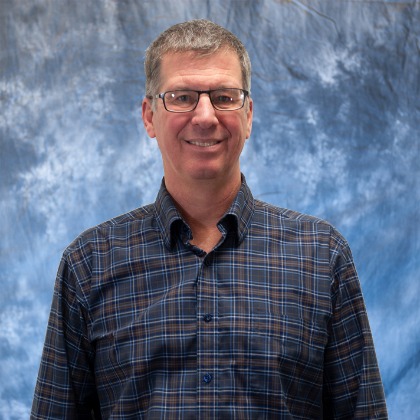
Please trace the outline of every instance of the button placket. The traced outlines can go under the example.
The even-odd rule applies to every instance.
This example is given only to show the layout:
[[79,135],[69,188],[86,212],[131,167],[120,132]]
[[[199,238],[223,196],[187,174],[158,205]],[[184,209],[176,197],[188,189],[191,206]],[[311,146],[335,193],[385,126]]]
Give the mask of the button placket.
[[198,317],[197,334],[197,362],[199,386],[198,387],[198,393],[199,403],[201,407],[205,407],[210,411],[214,410],[218,403],[217,396],[216,378],[218,353],[218,324],[216,319],[218,300],[217,272],[214,265],[214,257],[211,252],[203,259],[201,268],[197,283],[197,313]]

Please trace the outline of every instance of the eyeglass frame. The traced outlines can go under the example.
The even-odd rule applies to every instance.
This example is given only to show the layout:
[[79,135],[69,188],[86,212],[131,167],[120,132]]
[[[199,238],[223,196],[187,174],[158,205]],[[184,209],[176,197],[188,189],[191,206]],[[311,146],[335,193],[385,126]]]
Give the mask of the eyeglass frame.
[[[181,89],[170,90],[157,94],[154,96],[148,96],[149,99],[162,99],[164,107],[167,112],[178,113],[182,113],[191,112],[195,110],[198,105],[200,98],[200,94],[208,94],[211,103],[214,109],[220,111],[235,111],[244,108],[246,98],[250,95],[249,91],[239,88],[217,88],[219,89],[203,90]],[[198,94],[197,100],[195,105],[192,109],[176,111],[168,109],[166,105],[165,99],[165,95],[170,92],[184,92],[182,91],[189,92],[194,92]],[[213,102],[210,93],[220,90],[234,90],[241,91],[244,96],[243,97],[242,105],[240,107],[232,109],[221,109],[216,107]]]

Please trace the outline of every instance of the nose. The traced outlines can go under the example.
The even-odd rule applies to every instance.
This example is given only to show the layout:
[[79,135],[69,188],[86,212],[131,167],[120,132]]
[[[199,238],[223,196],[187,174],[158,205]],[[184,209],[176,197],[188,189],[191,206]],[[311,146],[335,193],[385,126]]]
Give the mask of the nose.
[[218,121],[215,110],[211,102],[209,95],[205,93],[200,94],[198,104],[193,112],[192,123],[200,126],[203,128],[208,128],[218,123]]

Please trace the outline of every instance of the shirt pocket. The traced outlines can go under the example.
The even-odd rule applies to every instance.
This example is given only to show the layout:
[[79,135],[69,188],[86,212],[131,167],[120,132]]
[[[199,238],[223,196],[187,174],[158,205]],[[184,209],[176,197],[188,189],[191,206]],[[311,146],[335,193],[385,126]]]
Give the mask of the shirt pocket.
[[324,351],[328,340],[327,327],[321,320],[317,321],[304,319],[293,315],[258,313],[253,316],[252,341],[252,369],[256,387],[266,388],[268,392],[287,395],[287,399],[304,398],[318,399],[322,386]]

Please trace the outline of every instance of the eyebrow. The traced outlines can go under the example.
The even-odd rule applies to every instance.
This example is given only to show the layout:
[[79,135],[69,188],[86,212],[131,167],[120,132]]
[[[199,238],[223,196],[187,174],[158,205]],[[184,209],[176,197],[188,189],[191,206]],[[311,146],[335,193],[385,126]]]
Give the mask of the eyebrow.
[[225,86],[219,86],[215,87],[206,89],[196,89],[189,87],[176,87],[164,90],[165,92],[170,91],[184,90],[201,91],[213,90],[226,89],[242,89],[241,87]]

